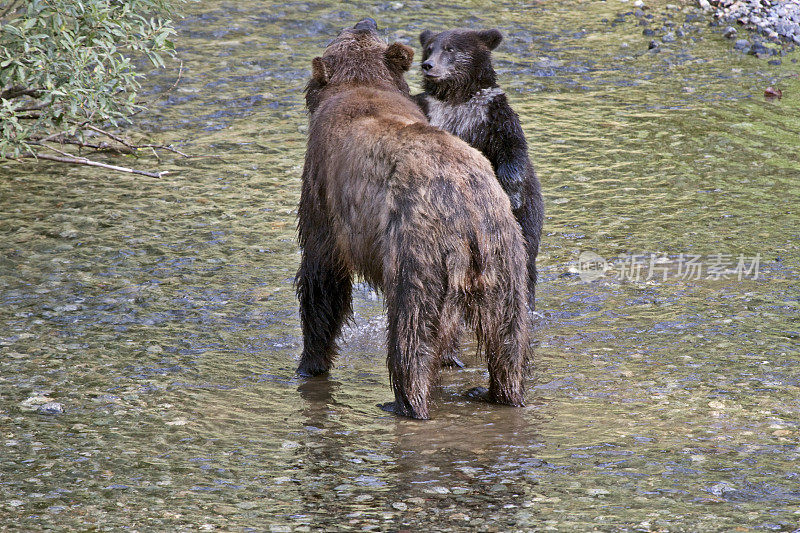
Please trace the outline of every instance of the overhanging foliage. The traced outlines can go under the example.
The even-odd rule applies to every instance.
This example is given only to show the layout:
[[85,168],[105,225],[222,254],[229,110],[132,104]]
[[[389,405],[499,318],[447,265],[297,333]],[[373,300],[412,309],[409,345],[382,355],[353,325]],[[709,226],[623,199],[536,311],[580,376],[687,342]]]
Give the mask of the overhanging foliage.
[[165,58],[174,56],[174,46],[170,39],[175,33],[170,17],[172,9],[170,0],[0,0],[0,128],[0,159],[42,158],[80,164],[89,164],[87,159],[65,150],[66,145],[77,146],[84,150],[107,150],[135,154],[140,147],[106,131],[129,122],[130,117],[142,109],[137,97],[140,77],[131,58],[146,56],[154,66],[163,67]]

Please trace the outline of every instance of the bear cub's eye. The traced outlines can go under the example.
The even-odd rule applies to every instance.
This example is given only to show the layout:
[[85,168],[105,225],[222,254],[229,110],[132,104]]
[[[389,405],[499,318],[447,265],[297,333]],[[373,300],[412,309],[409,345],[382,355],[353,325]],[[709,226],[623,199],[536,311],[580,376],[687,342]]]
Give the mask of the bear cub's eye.
[[449,46],[445,46],[444,49],[445,52],[452,53],[454,51],[453,47],[448,45]]

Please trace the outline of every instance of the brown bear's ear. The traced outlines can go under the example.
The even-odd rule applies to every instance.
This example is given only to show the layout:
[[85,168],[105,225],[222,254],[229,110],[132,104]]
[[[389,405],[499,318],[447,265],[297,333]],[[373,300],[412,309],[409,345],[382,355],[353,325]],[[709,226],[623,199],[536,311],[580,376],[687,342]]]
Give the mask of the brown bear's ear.
[[501,32],[496,29],[492,29],[488,30],[483,30],[477,32],[478,37],[489,50],[493,50],[499,45],[503,38]]
[[328,80],[328,74],[326,66],[324,62],[321,57],[315,57],[312,61],[312,81],[316,82],[320,86],[327,84]]
[[433,31],[427,30],[425,30],[420,33],[419,40],[420,40],[420,44],[424,47],[433,39],[435,35]]
[[409,47],[398,42],[395,42],[388,46],[384,55],[386,64],[392,72],[404,72],[409,70],[411,66],[414,54],[414,50]]

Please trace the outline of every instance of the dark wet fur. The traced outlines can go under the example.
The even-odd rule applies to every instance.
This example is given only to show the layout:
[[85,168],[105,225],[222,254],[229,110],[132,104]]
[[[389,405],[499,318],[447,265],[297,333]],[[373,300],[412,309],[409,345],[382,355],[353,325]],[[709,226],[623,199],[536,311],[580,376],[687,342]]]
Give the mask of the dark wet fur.
[[351,284],[356,275],[384,291],[388,317],[387,361],[395,398],[390,411],[409,417],[428,419],[431,388],[435,385],[445,351],[453,345],[463,319],[475,329],[488,361],[490,380],[487,398],[493,402],[518,406],[523,404],[525,371],[528,357],[528,334],[525,298],[527,291],[524,242],[503,190],[499,187],[485,158],[458,138],[430,126],[419,108],[410,99],[402,74],[410,67],[412,50],[398,43],[388,46],[373,32],[346,30],[313,63],[312,81],[308,83],[309,135],[298,216],[298,226],[302,257],[296,280],[304,342],[298,373],[309,377],[329,371],[337,352],[336,339],[351,312]]
[[[521,228],[526,244],[529,293],[528,300],[532,310],[535,306],[535,285],[538,279],[536,264],[544,217],[544,205],[539,182],[528,154],[528,145],[518,117],[509,104],[504,93],[492,99],[487,105],[487,120],[484,125],[461,134],[462,139],[483,153],[491,163],[498,180],[507,194],[511,195],[514,188],[521,188],[522,202],[512,211]],[[438,79],[424,77],[423,85],[425,92],[413,97],[429,119],[428,96],[449,104],[463,104],[483,89],[497,88],[496,77],[491,61],[491,50],[497,46],[503,38],[498,30],[451,30],[436,34],[426,30],[419,35],[423,50],[422,63],[442,52],[444,47],[450,47],[455,60],[442,71],[443,76]]]

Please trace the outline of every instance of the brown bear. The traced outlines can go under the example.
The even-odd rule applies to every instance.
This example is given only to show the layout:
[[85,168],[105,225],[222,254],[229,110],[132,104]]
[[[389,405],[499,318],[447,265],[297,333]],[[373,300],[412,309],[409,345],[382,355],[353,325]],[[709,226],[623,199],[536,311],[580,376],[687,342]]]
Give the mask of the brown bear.
[[395,401],[382,407],[397,414],[420,419],[429,418],[429,399],[439,371],[443,351],[452,344],[463,317],[474,329],[487,358],[490,377],[489,389],[480,389],[484,400],[516,406],[523,405],[523,387],[528,352],[526,255],[522,236],[508,199],[495,178],[490,164],[479,152],[451,134],[430,126],[418,106],[411,100],[403,76],[410,66],[414,50],[397,42],[388,46],[378,35],[375,21],[366,19],[341,32],[312,63],[312,76],[306,91],[309,119],[308,141],[298,213],[298,226],[302,257],[296,279],[304,347],[297,373],[304,377],[322,374],[330,369],[337,350],[336,339],[351,310],[351,285],[357,275],[384,292],[388,316],[388,365]]
[[458,136],[483,153],[492,164],[497,178],[510,199],[514,214],[521,227],[528,255],[529,307],[535,309],[535,285],[538,278],[536,264],[544,216],[544,205],[539,182],[528,154],[527,143],[518,116],[510,106],[503,90],[496,84],[496,75],[491,63],[491,53],[502,41],[502,34],[496,29],[484,30],[455,29],[436,33],[426,30],[419,35],[423,52],[422,71],[424,92],[413,97],[427,115],[431,124]]

